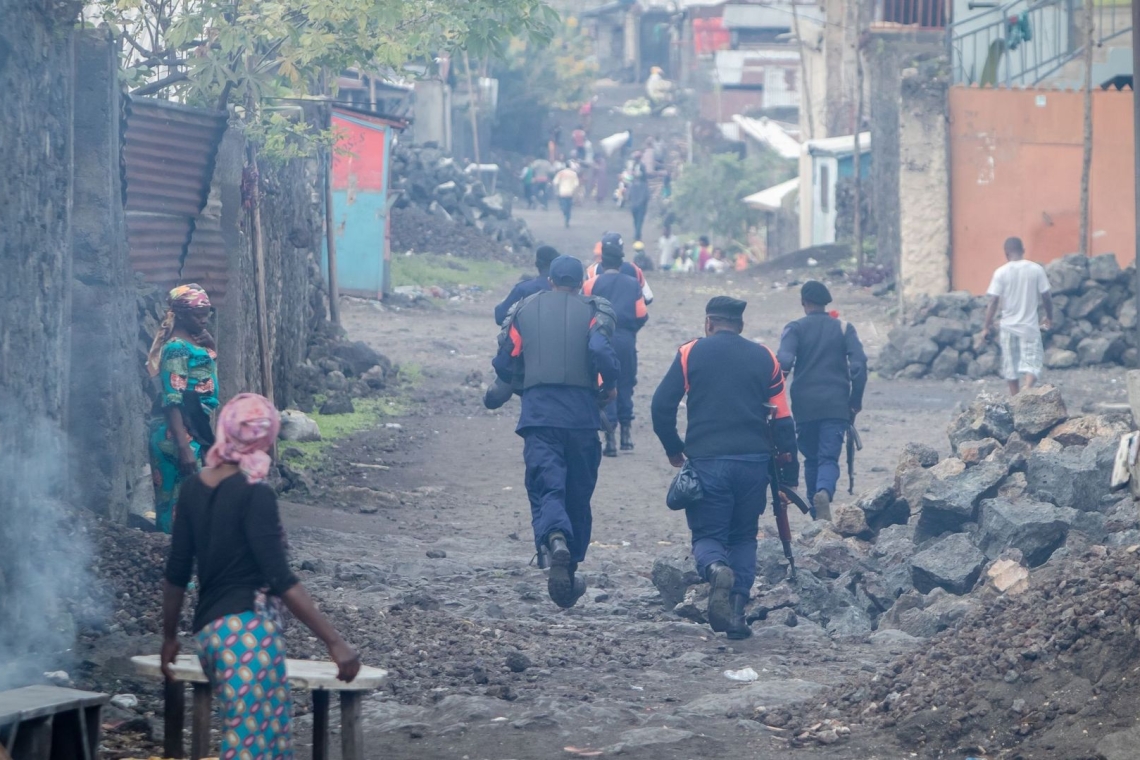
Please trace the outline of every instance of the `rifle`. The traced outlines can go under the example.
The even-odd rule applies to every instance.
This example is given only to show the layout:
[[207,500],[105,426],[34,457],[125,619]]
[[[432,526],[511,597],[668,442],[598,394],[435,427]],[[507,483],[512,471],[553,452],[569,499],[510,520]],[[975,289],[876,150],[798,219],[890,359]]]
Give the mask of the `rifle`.
[[[792,539],[786,504],[781,499],[781,494],[805,515],[810,514],[810,508],[798,494],[790,487],[780,483],[780,472],[776,457],[772,456],[769,460],[769,466],[770,486],[773,504],[773,512],[776,519],[778,533],[783,549],[784,554],[789,564],[789,579],[796,580],[795,562],[791,544]],[[769,440],[774,444],[775,438],[771,423],[774,407],[770,406],[768,419],[769,433]]]
[[854,416],[853,415],[847,429],[846,444],[846,455],[849,484],[849,494],[854,494],[855,476],[855,459],[856,451],[862,451],[863,445],[861,438],[855,426]]

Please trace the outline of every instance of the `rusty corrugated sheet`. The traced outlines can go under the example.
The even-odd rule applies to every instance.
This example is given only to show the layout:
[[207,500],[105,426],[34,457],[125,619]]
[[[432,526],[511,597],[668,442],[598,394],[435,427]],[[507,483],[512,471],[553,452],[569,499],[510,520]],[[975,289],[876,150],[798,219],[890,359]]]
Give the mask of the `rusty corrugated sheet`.
[[[195,234],[198,218],[208,198],[217,150],[226,126],[226,114],[151,99],[135,98],[127,103],[123,155],[123,171],[127,228],[132,265],[147,281],[165,289],[177,285],[191,269],[197,281],[218,299],[224,297],[226,281],[226,252],[220,235],[204,228],[201,235]],[[192,250],[194,263],[189,265],[188,254]]]

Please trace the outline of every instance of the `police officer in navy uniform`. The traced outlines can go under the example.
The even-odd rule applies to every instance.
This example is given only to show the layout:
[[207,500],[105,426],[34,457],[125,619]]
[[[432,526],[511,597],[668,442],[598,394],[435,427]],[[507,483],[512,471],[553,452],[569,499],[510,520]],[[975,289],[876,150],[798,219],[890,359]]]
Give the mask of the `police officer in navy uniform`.
[[601,428],[600,407],[615,397],[619,366],[610,339],[613,328],[613,314],[605,300],[580,294],[584,273],[583,264],[575,258],[560,255],[550,266],[551,290],[532,295],[518,303],[509,313],[500,337],[500,349],[492,363],[500,380],[521,390],[521,414],[515,431],[524,439],[525,482],[531,506],[533,530],[541,564],[549,565],[548,589],[551,599],[562,608],[572,607],[586,591],[585,580],[576,574],[590,543],[592,520],[590,501],[595,487],[602,453],[598,433]]
[[[745,301],[719,295],[707,302],[704,338],[683,345],[652,399],[653,427],[673,467],[681,467],[688,458],[699,479],[703,494],[702,502],[685,510],[692,537],[692,551],[700,573],[712,585],[707,618],[714,632],[726,632],[729,638],[743,639],[752,635],[744,614],[756,573],[758,521],[766,506],[772,464],[779,468],[780,484],[794,487],[798,480],[795,434],[779,363],[771,349],[742,336]],[[687,395],[687,430],[684,440],[677,434],[678,405]]]
[[[624,271],[624,251],[622,238],[618,233],[606,232],[602,239],[602,255],[599,274],[584,284],[583,294],[603,297],[612,304],[617,320],[612,342],[621,367],[617,388],[617,399],[606,410],[611,429],[620,422],[621,450],[630,452],[634,447],[631,430],[634,417],[633,395],[637,380],[637,333],[647,322],[648,314],[642,288],[637,279]],[[603,455],[613,457],[618,454],[613,432],[607,431]]]
[[494,313],[496,324],[502,325],[512,307],[521,300],[535,293],[550,290],[549,272],[551,264],[559,254],[557,250],[550,246],[544,245],[537,248],[535,264],[539,274],[535,277],[522,280],[515,285],[504,300],[495,307]]
[[867,358],[854,326],[839,319],[825,309],[833,300],[826,286],[818,281],[808,281],[801,288],[801,303],[806,316],[785,326],[777,356],[785,373],[792,373],[791,402],[796,425],[798,445],[804,458],[805,485],[817,519],[831,520],[831,503],[835,495],[840,474],[839,462],[847,430],[861,409],[867,378]]

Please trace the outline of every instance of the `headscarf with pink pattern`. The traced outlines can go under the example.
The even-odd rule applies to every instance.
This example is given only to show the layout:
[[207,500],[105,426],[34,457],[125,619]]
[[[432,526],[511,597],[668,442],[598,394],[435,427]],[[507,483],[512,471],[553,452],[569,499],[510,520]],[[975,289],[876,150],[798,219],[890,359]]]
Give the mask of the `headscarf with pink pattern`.
[[[168,310],[155,336],[148,354],[147,369],[151,377],[159,375],[162,349],[171,339],[176,325],[177,315],[198,309],[211,307],[211,303],[205,290],[195,282],[178,286],[171,290],[168,295]],[[205,348],[216,350],[213,338],[208,332],[204,331],[195,337],[195,342]]]
[[273,446],[280,428],[280,420],[278,412],[269,400],[260,395],[252,393],[241,393],[224,405],[218,417],[215,442],[206,455],[206,464],[212,468],[225,464],[236,464],[251,484],[262,481],[268,475],[271,459],[268,453]]

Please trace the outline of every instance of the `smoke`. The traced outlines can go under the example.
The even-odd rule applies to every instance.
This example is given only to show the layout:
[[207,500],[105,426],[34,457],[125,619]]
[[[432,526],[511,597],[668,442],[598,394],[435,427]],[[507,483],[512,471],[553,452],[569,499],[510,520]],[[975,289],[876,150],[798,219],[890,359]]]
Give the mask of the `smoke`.
[[76,640],[76,624],[72,611],[72,600],[89,592],[90,546],[76,509],[67,505],[67,447],[60,431],[43,419],[22,425],[23,414],[0,408],[0,691],[43,680],[43,673],[67,663]]

